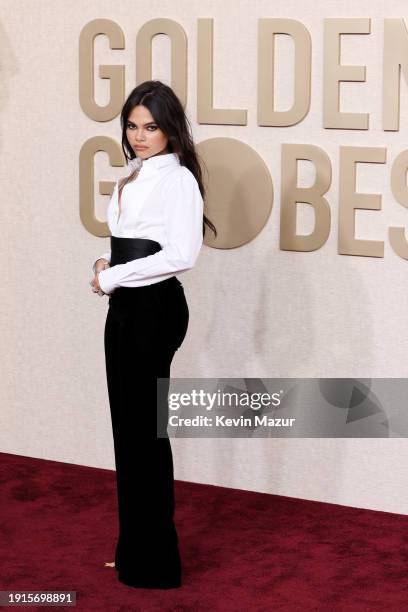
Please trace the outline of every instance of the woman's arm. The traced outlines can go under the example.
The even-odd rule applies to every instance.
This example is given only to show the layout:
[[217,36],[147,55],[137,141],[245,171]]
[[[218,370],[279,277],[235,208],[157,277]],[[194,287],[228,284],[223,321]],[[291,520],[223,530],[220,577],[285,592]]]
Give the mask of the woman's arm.
[[175,273],[185,271],[193,267],[198,257],[203,241],[202,229],[203,217],[203,200],[196,180],[193,174],[185,168],[166,191],[164,206],[164,216],[166,240],[161,251],[149,256],[138,259],[103,270],[99,273],[99,283],[104,293],[109,294],[116,288],[120,286],[134,287],[146,285],[146,279],[152,279],[157,282],[170,276]]

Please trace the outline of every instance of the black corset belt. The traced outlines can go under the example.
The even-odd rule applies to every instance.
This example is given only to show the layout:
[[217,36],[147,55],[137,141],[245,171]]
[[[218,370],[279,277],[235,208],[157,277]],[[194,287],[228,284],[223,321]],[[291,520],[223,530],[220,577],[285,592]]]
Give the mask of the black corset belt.
[[135,259],[142,258],[162,250],[161,244],[153,240],[141,238],[131,238],[110,236],[111,248],[111,255],[110,266],[112,267],[118,264],[123,264]]

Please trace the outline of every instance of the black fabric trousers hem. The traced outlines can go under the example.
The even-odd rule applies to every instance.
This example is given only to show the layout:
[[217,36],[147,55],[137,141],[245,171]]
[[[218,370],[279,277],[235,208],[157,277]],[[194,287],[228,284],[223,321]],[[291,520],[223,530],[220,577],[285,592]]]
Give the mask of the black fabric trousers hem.
[[135,588],[158,589],[168,589],[179,588],[182,586],[181,575],[175,576],[174,580],[161,581],[161,582],[153,580],[148,577],[144,580],[139,577],[136,581],[131,575],[130,577],[118,571],[117,573],[117,577],[120,582],[124,584]]

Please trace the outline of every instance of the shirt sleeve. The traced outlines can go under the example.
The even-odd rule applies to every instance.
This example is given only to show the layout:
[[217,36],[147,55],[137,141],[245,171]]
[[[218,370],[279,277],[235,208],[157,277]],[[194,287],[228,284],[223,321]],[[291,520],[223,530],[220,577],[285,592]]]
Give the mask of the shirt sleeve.
[[183,272],[193,267],[198,257],[203,241],[202,227],[203,219],[203,201],[197,181],[192,173],[183,171],[165,191],[163,209],[165,232],[166,237],[162,250],[154,254],[111,267],[101,271],[98,276],[100,286],[104,293],[109,294],[119,286],[136,287],[161,281],[177,273]]

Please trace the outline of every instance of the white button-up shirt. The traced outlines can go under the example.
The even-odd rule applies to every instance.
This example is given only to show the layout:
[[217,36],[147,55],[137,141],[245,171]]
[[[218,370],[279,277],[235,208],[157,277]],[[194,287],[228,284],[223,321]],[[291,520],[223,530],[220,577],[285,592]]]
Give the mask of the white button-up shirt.
[[[136,238],[144,238],[157,241],[163,249],[151,255],[114,266],[101,271],[98,276],[100,287],[104,293],[110,294],[118,287],[136,287],[157,283],[193,267],[199,254],[203,241],[202,229],[203,219],[203,201],[196,178],[188,168],[181,165],[177,153],[170,153],[153,156],[142,161],[142,166],[136,179],[124,186],[121,196],[121,211],[119,216],[118,193],[118,183],[116,183],[107,211],[107,223],[112,236]],[[111,251],[98,256],[110,261]]]

